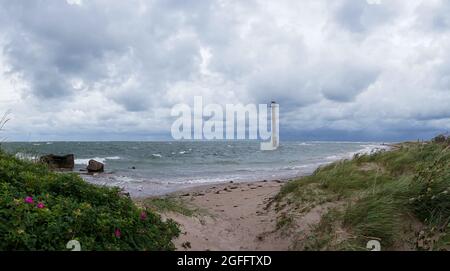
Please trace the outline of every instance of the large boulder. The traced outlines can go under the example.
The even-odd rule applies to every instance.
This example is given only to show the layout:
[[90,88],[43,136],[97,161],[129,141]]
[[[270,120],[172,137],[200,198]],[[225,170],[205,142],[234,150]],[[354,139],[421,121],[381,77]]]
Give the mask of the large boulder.
[[74,160],[74,155],[72,154],[61,156],[50,154],[48,155],[43,156],[40,158],[40,162],[43,163],[47,164],[51,169],[58,169],[73,170],[75,164]]
[[87,169],[89,173],[95,173],[104,172],[104,164],[100,162],[94,160],[90,160],[88,164]]

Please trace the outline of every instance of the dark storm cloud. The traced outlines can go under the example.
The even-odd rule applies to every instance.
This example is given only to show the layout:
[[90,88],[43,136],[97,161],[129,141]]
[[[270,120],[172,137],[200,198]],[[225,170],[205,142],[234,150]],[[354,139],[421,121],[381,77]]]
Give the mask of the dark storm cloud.
[[101,12],[90,12],[75,5],[69,5],[63,1],[3,1],[2,5],[8,18],[12,23],[3,28],[6,32],[8,42],[4,49],[4,53],[9,61],[12,71],[22,74],[24,78],[30,85],[30,90],[38,97],[49,98],[70,95],[73,90],[69,81],[72,76],[80,77],[89,82],[94,82],[105,77],[105,57],[110,53],[121,53],[124,49],[123,44],[118,43],[116,38],[108,32],[105,14]]
[[[184,19],[182,15],[171,13],[164,16],[159,6],[152,6],[145,11],[146,16],[141,18],[137,17],[139,6],[138,1],[120,2],[86,1],[81,5],[70,5],[63,1],[3,1],[4,12],[11,23],[2,27],[6,31],[7,41],[4,52],[12,71],[18,73],[29,83],[31,92],[38,97],[47,98],[57,98],[71,94],[75,91],[70,80],[82,80],[87,87],[92,88],[95,83],[100,83],[105,90],[116,87],[132,76],[137,74],[142,80],[138,91],[127,89],[127,93],[107,93],[112,99],[133,111],[143,109],[147,101],[146,97],[156,92],[164,91],[164,84],[169,81],[183,79],[191,73],[197,59],[196,53],[198,49],[195,39],[177,32]],[[183,8],[174,3],[172,7]],[[165,7],[171,3],[164,3]]]
[[17,134],[37,133],[45,137],[52,134],[52,138],[95,138],[123,132],[125,137],[168,134],[171,122],[170,109],[176,103],[190,103],[195,95],[202,95],[208,101],[218,103],[265,103],[275,100],[281,104],[283,133],[311,138],[365,138],[389,136],[396,138],[433,131],[450,128],[448,110],[450,102],[450,23],[450,4],[446,1],[397,0],[279,1],[222,1],[132,0],[128,1],[94,0],[53,1],[49,0],[23,1],[0,0],[0,106],[15,109],[14,128]]
[[372,84],[376,81],[379,71],[375,70],[370,67],[364,66],[353,66],[350,63],[349,66],[336,67],[336,70],[330,71],[326,78],[323,80],[322,91],[323,95],[328,99],[339,102],[349,102],[354,100],[357,95],[363,92]]

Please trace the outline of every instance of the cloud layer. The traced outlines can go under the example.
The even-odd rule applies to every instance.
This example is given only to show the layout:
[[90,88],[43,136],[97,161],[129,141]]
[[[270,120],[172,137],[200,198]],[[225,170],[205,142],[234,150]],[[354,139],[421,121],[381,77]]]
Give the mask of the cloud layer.
[[282,134],[285,138],[347,140],[391,140],[427,137],[450,129],[450,2],[442,0],[420,1],[367,1],[363,0],[247,1],[218,0],[214,1],[137,0],[123,1],[98,0],[36,1],[0,1],[0,111],[11,109],[13,119],[6,132],[10,140],[147,140],[170,137],[170,108],[177,103],[192,103],[194,95],[202,95],[206,103],[266,103],[274,99],[281,104]]

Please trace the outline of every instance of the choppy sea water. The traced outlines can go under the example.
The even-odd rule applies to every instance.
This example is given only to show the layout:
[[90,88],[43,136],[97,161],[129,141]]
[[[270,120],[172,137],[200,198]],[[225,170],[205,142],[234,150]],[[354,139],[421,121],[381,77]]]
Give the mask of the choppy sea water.
[[173,141],[166,142],[47,142],[3,143],[2,148],[22,158],[31,158],[46,154],[75,154],[76,160],[76,172],[86,167],[88,160],[93,159],[105,163],[105,173],[94,176],[82,176],[88,181],[95,184],[120,187],[135,197],[166,194],[178,190],[199,185],[232,181],[237,182],[264,180],[289,179],[310,174],[319,166],[341,159],[350,158],[357,153],[369,153],[375,150],[389,148],[377,142],[281,142],[279,149],[272,151],[260,151],[258,141],[191,141],[187,142]]

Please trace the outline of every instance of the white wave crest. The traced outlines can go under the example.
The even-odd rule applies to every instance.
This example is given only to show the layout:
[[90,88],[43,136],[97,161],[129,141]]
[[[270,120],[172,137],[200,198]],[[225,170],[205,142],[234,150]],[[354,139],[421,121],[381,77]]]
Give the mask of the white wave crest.
[[112,157],[108,157],[100,158],[102,157],[89,158],[85,158],[75,159],[75,164],[80,165],[88,165],[90,160],[94,160],[99,162],[104,163],[109,160],[119,160],[122,158],[118,156],[110,156]]

